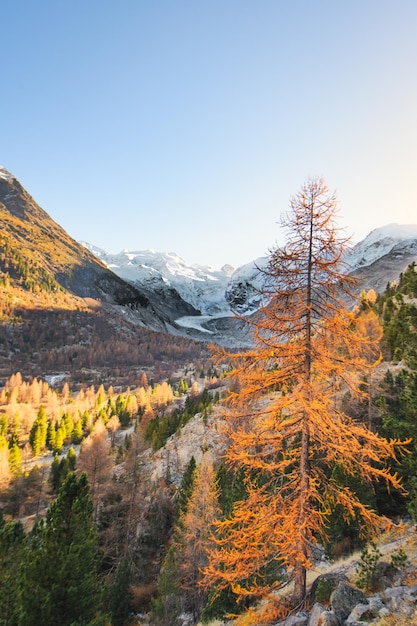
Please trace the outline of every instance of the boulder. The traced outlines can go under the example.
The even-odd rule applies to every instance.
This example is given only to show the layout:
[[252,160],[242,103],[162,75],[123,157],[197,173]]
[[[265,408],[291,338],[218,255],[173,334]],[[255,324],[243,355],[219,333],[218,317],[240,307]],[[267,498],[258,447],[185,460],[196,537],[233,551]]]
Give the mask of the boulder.
[[370,604],[357,604],[353,609],[349,615],[345,622],[346,625],[352,625],[362,621],[367,622],[377,616],[378,616],[378,611],[372,611]]
[[375,589],[383,589],[387,587],[392,585],[396,577],[398,577],[399,572],[390,563],[383,561],[379,561],[375,566],[374,578],[375,582]]
[[301,612],[294,615],[291,615],[285,619],[279,622],[276,626],[307,626],[308,620],[308,614],[304,612]]
[[377,595],[372,597],[368,598],[368,602],[371,610],[375,615],[379,614],[379,611],[384,608],[384,604],[380,596]]
[[324,606],[320,603],[316,602],[313,606],[310,612],[310,614],[308,622],[308,626],[318,626],[319,620],[322,614],[325,610]]
[[321,615],[318,623],[317,626],[340,626],[340,622],[336,615],[333,611],[324,611]]
[[397,614],[407,619],[411,619],[415,617],[417,613],[416,607],[417,599],[414,588],[409,588],[405,586],[386,588],[381,594],[382,597],[387,607],[391,611],[389,612]]
[[285,626],[307,626],[308,619],[308,615],[306,613],[302,612],[291,616],[287,618],[285,622]]
[[320,603],[315,603],[310,613],[309,620],[307,626],[340,626],[340,622],[334,612],[326,610]]
[[[308,592],[307,597],[307,606],[311,606],[316,600],[317,588],[324,582],[332,591],[336,589],[340,582],[348,582],[348,579],[346,575],[340,572],[329,572],[324,574],[319,575],[313,582]],[[319,598],[318,601],[324,601],[324,598]]]
[[342,581],[331,595],[330,600],[332,609],[341,623],[343,623],[348,617],[356,605],[361,604],[367,605],[368,603],[367,599],[363,592],[347,583]]

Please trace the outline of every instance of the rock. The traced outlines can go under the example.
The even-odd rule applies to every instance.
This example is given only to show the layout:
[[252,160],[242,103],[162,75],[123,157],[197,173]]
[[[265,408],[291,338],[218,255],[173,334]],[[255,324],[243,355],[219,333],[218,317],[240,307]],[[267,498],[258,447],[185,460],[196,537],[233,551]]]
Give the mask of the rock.
[[[327,585],[331,591],[330,591],[329,598],[332,590],[336,589],[340,582],[348,582],[348,578],[344,573],[338,572],[329,572],[318,576],[313,582],[309,590],[307,598],[307,606],[309,606],[316,601],[317,589],[323,586],[323,585]],[[325,601],[325,598],[319,598],[319,602],[321,601]]]
[[344,624],[351,625],[355,624],[358,622],[363,621],[367,622],[374,617],[378,615],[378,611],[373,612],[369,604],[357,604],[353,609],[346,620]]
[[381,594],[382,597],[391,613],[395,613],[400,615],[405,618],[409,619],[414,618],[417,612],[416,609],[416,604],[417,600],[416,595],[417,590],[415,587],[409,588],[405,586],[401,586],[397,587],[386,588]]
[[390,612],[387,608],[388,607],[383,606],[378,612],[378,616],[382,618],[387,617],[392,614]]
[[340,622],[342,622],[347,619],[351,612],[357,604],[368,604],[367,599],[363,592],[345,582],[340,582],[339,585],[331,595],[330,602],[333,610]]
[[367,599],[370,606],[371,610],[375,615],[378,614],[381,609],[384,608],[384,604],[380,596],[375,596]]
[[340,626],[340,622],[336,615],[333,611],[324,611],[321,615],[319,620],[317,626]]
[[381,592],[381,596],[383,600],[389,601],[393,598],[400,598],[404,597],[408,592],[409,594],[409,588],[405,586],[400,586],[396,587],[389,587],[385,589]]
[[284,620],[279,622],[276,626],[307,626],[308,620],[308,614],[304,612],[300,612],[295,615],[291,615]]
[[407,594],[413,596],[417,596],[417,585],[414,585],[410,587],[407,587],[408,591]]
[[318,626],[319,620],[322,614],[325,610],[324,606],[320,603],[316,602],[313,606],[310,612],[310,614],[308,622],[308,626]]
[[393,583],[398,574],[398,570],[393,567],[390,563],[383,561],[379,561],[375,567],[374,578],[376,585],[376,589],[383,589],[389,586],[392,586]]
[[334,612],[326,610],[320,603],[315,603],[311,611],[307,626],[340,626],[340,622]]

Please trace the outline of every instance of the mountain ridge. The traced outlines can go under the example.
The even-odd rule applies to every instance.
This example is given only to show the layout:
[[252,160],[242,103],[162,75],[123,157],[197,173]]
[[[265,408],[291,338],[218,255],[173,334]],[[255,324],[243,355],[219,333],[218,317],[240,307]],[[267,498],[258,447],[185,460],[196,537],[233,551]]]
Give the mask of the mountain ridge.
[[127,307],[134,311],[137,322],[157,330],[163,330],[170,321],[161,312],[156,310],[146,294],[114,273],[99,259],[75,240],[41,208],[13,175],[4,168],[0,168],[0,244],[1,248],[0,267],[3,276],[7,276],[14,286],[29,291],[48,292],[58,304],[64,293],[75,298],[90,298],[104,302],[110,305]]
[[[217,318],[231,316],[236,312],[243,314],[249,314],[257,310],[261,302],[262,278],[259,271],[267,263],[267,257],[260,257],[233,270],[230,264],[217,271],[210,266],[188,264],[175,253],[159,253],[154,250],[132,251],[125,249],[117,254],[111,254],[86,242],[81,242],[86,247],[116,273],[131,283],[151,290],[157,287],[162,291],[171,289],[195,309],[198,316]],[[386,284],[399,277],[409,264],[417,259],[417,224],[401,225],[393,223],[371,231],[366,238],[347,251],[345,260],[351,273],[360,279],[360,287],[366,289],[373,288],[378,292],[385,288]],[[183,324],[185,318],[178,318],[176,323]],[[202,331],[207,333],[207,328],[202,327]]]
[[[235,313],[244,316],[254,314],[262,303],[262,267],[267,263],[267,257],[260,257],[234,269],[228,264],[219,270],[207,265],[188,264],[176,253],[159,253],[154,250],[136,251],[123,250],[117,254],[111,254],[89,243],[76,241],[40,207],[13,175],[4,168],[0,168],[0,243],[2,250],[0,257],[0,270],[27,291],[45,289],[57,299],[60,292],[67,292],[81,298],[92,298],[119,308],[119,314],[129,318],[132,322],[152,329],[195,339],[235,345],[246,342],[234,317]],[[390,224],[375,229],[362,241],[351,247],[345,258],[352,274],[361,279],[361,289],[374,288],[378,293],[400,275],[412,261],[417,260],[417,225]]]

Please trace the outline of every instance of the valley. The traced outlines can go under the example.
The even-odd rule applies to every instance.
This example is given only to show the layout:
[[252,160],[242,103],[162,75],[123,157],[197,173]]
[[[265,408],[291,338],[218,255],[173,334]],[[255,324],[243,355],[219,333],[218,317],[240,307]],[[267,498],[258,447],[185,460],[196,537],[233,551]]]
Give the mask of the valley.
[[[417,423],[416,419],[417,325],[417,226],[392,224],[375,230],[345,254],[346,272],[336,276],[353,287],[358,303],[346,310],[330,276],[326,304],[322,304],[320,287],[311,298],[317,308],[311,320],[315,350],[311,378],[305,378],[305,362],[299,358],[304,319],[310,319],[296,298],[305,286],[289,263],[285,297],[269,291],[270,257],[261,257],[239,268],[190,266],[176,254],[147,251],[108,253],[92,245],[75,241],[38,206],[16,178],[2,169],[0,181],[0,622],[15,626],[50,624],[185,626],[235,615],[238,626],[263,606],[273,609],[275,593],[293,579],[296,549],[288,543],[297,529],[317,521],[307,541],[332,560],[362,549],[372,537],[373,511],[389,519],[417,519]],[[308,407],[315,447],[310,459],[317,472],[309,483],[323,482],[310,501],[321,506],[303,521],[288,518],[287,532],[274,536],[301,472],[294,461],[302,437],[298,418],[290,419],[295,407]],[[349,495],[356,513],[349,522],[338,510]],[[76,599],[62,601],[72,571]],[[266,564],[262,559],[275,540],[275,552]],[[275,624],[282,613],[277,612],[261,623]],[[338,254],[326,256],[324,265],[338,262]],[[281,263],[287,253],[283,248],[274,250]],[[288,316],[286,307],[293,297],[296,304]],[[400,476],[408,495],[403,494],[396,476]],[[50,564],[59,564],[60,579]]]

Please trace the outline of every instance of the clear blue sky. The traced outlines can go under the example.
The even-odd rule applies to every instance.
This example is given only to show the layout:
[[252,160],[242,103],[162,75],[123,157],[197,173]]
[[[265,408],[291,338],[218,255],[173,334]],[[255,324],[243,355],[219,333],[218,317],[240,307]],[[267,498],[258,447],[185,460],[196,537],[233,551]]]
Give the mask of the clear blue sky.
[[190,263],[239,265],[266,253],[280,238],[279,217],[307,177],[321,175],[339,196],[340,222],[359,241],[373,228],[392,222],[417,224],[417,0],[71,0],[14,0],[1,3],[1,36],[0,163],[16,176],[41,206],[74,237],[115,253],[122,249],[174,251]]

